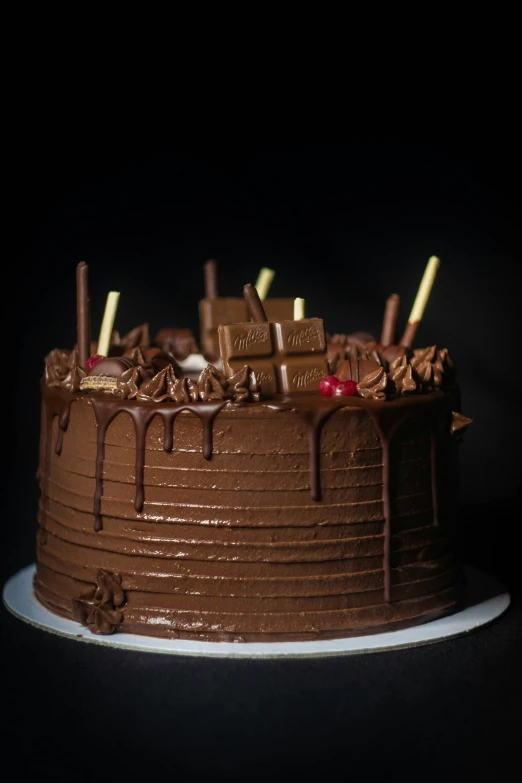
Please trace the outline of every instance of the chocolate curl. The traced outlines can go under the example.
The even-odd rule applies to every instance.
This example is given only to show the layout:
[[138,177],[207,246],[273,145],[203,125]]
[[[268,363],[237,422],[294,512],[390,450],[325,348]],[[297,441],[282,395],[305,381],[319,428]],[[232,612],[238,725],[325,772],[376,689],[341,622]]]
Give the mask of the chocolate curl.
[[88,282],[88,265],[82,261],[77,265],[76,272],[77,306],[77,330],[78,352],[78,363],[81,368],[85,368],[86,363],[90,356],[91,339],[90,318],[90,306]]
[[406,328],[400,342],[400,345],[411,349],[413,345],[420,322],[422,319],[440,263],[439,257],[431,256],[428,262],[411,311]]
[[400,298],[398,294],[393,294],[387,299],[386,304],[381,337],[381,343],[383,347],[386,347],[393,344],[395,339],[395,333],[400,304]]
[[217,262],[213,259],[209,259],[204,265],[205,294],[205,298],[210,299],[214,299],[218,298],[217,271]]
[[268,320],[263,305],[255,287],[251,284],[245,284],[243,291],[251,318],[253,322],[267,322]]

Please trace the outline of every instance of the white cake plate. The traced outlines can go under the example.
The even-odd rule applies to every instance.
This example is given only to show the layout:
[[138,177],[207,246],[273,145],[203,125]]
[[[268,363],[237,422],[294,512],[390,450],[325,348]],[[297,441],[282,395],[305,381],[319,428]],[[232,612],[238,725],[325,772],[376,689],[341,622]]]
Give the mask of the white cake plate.
[[461,610],[449,616],[408,629],[351,638],[296,642],[241,643],[207,642],[178,639],[163,639],[130,634],[96,635],[80,624],[53,614],[39,603],[33,592],[33,577],[36,569],[34,564],[21,570],[6,583],[3,592],[3,600],[8,609],[16,616],[26,622],[44,630],[79,641],[123,649],[169,654],[238,658],[286,658],[327,656],[374,652],[423,645],[465,634],[489,623],[502,614],[509,607],[510,597],[506,589],[493,578],[470,567],[466,567],[467,587],[465,604]]

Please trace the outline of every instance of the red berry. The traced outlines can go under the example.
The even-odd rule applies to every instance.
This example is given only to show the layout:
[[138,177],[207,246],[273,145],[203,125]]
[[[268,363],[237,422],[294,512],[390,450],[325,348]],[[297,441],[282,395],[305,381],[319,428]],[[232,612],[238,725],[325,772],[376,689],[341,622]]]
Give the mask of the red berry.
[[357,385],[356,381],[350,380],[345,380],[339,382],[335,390],[335,396],[358,396]]
[[104,357],[100,355],[94,355],[89,358],[86,362],[86,371],[90,371],[95,364],[105,357]]
[[323,396],[332,396],[340,382],[338,378],[334,375],[330,375],[320,380],[320,390]]

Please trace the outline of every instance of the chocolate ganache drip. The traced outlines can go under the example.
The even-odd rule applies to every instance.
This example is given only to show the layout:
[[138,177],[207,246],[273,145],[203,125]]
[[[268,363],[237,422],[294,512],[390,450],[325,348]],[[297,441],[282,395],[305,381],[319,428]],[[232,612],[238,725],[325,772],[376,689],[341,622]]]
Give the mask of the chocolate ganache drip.
[[213,450],[213,423],[216,416],[228,401],[198,402],[180,405],[173,409],[170,403],[157,403],[153,405],[136,401],[123,401],[107,398],[93,397],[92,401],[97,423],[97,449],[95,479],[96,485],[94,500],[94,529],[99,532],[103,527],[101,511],[101,502],[103,494],[103,470],[106,434],[110,424],[119,413],[125,412],[130,415],[134,423],[136,438],[136,452],[135,479],[136,489],[134,506],[137,513],[142,513],[144,504],[144,464],[146,437],[148,427],[153,418],[159,414],[164,426],[164,449],[169,452],[173,446],[172,429],[175,417],[183,411],[192,412],[201,419],[203,430],[202,452],[205,459],[211,459]]

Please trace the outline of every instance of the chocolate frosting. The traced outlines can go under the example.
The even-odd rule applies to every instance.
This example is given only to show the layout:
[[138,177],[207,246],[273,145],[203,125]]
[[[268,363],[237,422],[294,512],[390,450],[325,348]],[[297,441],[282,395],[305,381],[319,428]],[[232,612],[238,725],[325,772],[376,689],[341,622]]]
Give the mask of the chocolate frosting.
[[261,398],[261,393],[256,378],[255,374],[246,364],[243,368],[227,379],[228,385],[227,390],[235,403],[252,402],[250,401],[259,402]]
[[143,351],[150,346],[150,341],[149,326],[147,322],[134,328],[123,337],[120,337],[118,332],[113,332],[111,343],[112,345],[117,347],[124,353],[138,347]]
[[151,364],[150,357],[146,356],[142,350],[138,345],[137,347],[124,351],[123,357],[130,360],[133,364],[138,365],[145,369],[153,375],[153,365]]
[[119,376],[116,380],[116,387],[115,394],[122,399],[136,399],[140,388],[144,381],[150,380],[151,376],[149,371],[143,366],[138,364],[137,366],[130,367]]
[[175,400],[175,386],[177,379],[173,365],[169,365],[149,379],[144,381],[139,388],[137,395],[137,399],[144,401],[162,402],[166,400]]
[[116,574],[100,569],[97,575],[96,584],[72,600],[72,615],[73,619],[88,627],[94,634],[111,634],[123,620],[123,612],[119,609],[125,602],[125,594],[121,586],[122,579],[120,574]]
[[416,381],[413,376],[413,367],[408,361],[406,356],[396,358],[390,367],[388,375],[392,392],[396,394],[403,395],[412,394],[416,392],[418,387]]
[[209,364],[201,373],[199,377],[197,386],[199,399],[203,402],[208,402],[214,400],[225,400],[229,395],[226,390],[226,381],[222,382],[221,376],[213,365]]
[[[71,617],[74,598],[90,601],[99,569],[121,575],[126,604],[121,616],[92,616],[100,628],[147,634],[218,640],[296,639],[351,635],[410,625],[452,611],[461,594],[461,581],[445,522],[453,507],[451,477],[444,469],[451,449],[449,396],[438,392],[390,401],[358,398],[323,398],[315,392],[235,408],[222,401],[182,405],[119,400],[97,395],[72,394],[43,385],[44,409],[41,527],[35,588],[38,599],[53,611]],[[56,432],[61,433],[65,454],[53,453]],[[95,485],[94,505],[87,498]],[[115,603],[106,610],[122,611]],[[75,611],[92,611],[82,604]]]
[[85,371],[77,364],[77,350],[71,351],[55,349],[46,356],[45,360],[44,381],[48,386],[62,388],[74,393],[79,390],[81,381],[86,375]]
[[381,400],[381,401],[386,399],[386,391],[388,380],[386,373],[383,367],[378,367],[377,369],[364,376],[357,386],[357,390],[360,396],[367,399]]

